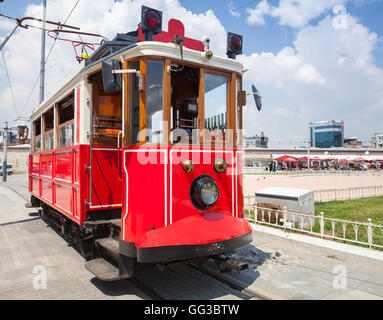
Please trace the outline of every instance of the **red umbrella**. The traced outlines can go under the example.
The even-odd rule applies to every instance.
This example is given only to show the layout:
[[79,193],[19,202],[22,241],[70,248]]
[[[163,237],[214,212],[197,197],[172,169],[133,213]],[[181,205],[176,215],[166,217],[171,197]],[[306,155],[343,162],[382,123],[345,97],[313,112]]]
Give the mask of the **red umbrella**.
[[360,162],[367,161],[367,160],[361,157],[359,157],[353,160],[355,162]]
[[313,157],[309,159],[312,160],[323,160],[318,157]]
[[346,160],[342,160],[338,162],[341,163],[348,163],[346,164],[350,163],[350,162]]
[[306,156],[302,157],[301,157],[296,160],[303,161],[307,161],[308,159],[308,157]]
[[291,156],[285,155],[274,159],[275,161],[282,162],[296,162],[297,160],[297,158]]

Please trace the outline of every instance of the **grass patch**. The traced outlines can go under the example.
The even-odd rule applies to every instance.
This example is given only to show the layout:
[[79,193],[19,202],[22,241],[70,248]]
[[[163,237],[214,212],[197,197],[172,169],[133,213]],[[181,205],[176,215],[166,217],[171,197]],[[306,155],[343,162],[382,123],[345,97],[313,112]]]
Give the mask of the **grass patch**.
[[372,218],[372,223],[383,225],[383,197],[372,197],[370,198],[354,199],[350,200],[336,201],[327,202],[319,206],[315,206],[315,214],[318,215],[323,211],[325,217],[356,221],[361,222],[368,222],[368,218]]
[[[324,212],[324,217],[367,223],[369,218],[371,218],[373,224],[383,225],[383,197],[372,197],[370,198],[357,199],[338,201],[334,201],[323,203],[319,206],[315,206],[315,214],[316,216],[320,215],[320,212]],[[355,240],[355,230],[351,224],[347,224],[345,231],[341,223],[335,223],[333,232],[333,227],[330,221],[325,221],[324,230],[325,234],[342,238],[345,234],[345,238],[349,240]],[[359,226],[357,234],[358,241],[360,241],[368,243],[367,230],[365,226]],[[373,243],[379,245],[383,245],[383,232],[378,229],[374,229],[373,234]],[[319,219],[315,219],[315,224],[313,227],[312,231],[320,234],[320,230]],[[255,212],[246,210],[244,215],[251,219],[255,219]],[[354,243],[347,241],[334,240],[350,244],[354,244]],[[365,245],[355,244],[361,246],[366,247]]]

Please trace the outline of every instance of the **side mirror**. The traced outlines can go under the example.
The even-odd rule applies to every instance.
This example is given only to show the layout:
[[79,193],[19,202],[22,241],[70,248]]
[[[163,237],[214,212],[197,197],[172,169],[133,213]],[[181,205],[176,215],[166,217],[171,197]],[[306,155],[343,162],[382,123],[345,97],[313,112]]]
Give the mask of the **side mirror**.
[[102,62],[102,75],[104,90],[107,93],[114,93],[121,92],[122,88],[122,78],[121,74],[111,72],[114,70],[118,70],[121,69],[121,65],[119,61],[115,60],[108,60]]
[[255,102],[256,106],[259,112],[261,110],[262,106],[262,102],[261,98],[262,98],[259,92],[255,86],[253,84],[252,87],[252,92]]

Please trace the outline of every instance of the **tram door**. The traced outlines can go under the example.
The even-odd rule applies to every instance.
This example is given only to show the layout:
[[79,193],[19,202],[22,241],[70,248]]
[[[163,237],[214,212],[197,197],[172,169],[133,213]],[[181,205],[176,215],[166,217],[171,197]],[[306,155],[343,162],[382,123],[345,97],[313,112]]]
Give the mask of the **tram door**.
[[91,200],[91,206],[95,209],[100,208],[116,208],[122,205],[122,174],[120,169],[121,161],[121,150],[118,145],[119,134],[122,129],[122,93],[106,93],[103,87],[102,78],[100,77],[93,80],[92,91],[92,136],[91,151],[92,168],[91,187],[92,191]]
[[179,66],[177,70],[171,72],[171,130],[173,133],[171,139],[173,143],[181,142],[193,144],[197,144],[199,142],[192,140],[197,140],[198,135],[192,132],[199,129],[198,114],[199,79],[199,69],[185,66],[183,67]]

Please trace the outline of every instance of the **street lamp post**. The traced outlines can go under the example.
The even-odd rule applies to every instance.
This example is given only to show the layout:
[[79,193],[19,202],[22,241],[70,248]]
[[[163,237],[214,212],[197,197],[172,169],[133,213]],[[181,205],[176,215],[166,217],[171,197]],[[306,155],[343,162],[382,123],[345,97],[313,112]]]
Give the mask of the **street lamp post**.
[[8,138],[8,122],[5,122],[5,126],[3,130],[4,137],[3,156],[3,165],[2,181],[5,182],[6,182],[7,178],[7,156]]

